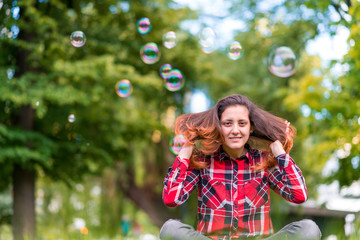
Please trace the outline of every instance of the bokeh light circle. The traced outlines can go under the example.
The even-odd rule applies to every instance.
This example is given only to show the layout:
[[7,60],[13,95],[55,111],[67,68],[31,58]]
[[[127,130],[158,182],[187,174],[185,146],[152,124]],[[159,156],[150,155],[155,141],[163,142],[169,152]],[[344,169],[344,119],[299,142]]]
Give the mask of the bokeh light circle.
[[73,32],[70,36],[71,44],[75,47],[80,47],[84,46],[86,42],[86,38],[85,34],[81,31],[77,31]]
[[242,46],[240,42],[236,41],[232,42],[234,43],[231,43],[227,50],[227,56],[232,60],[236,60],[240,59],[243,55],[244,51]]
[[178,155],[181,149],[186,142],[186,137],[185,139],[184,135],[177,135],[173,137],[172,137],[169,142],[170,151],[175,155]]
[[269,71],[274,75],[280,77],[284,78],[288,77],[292,75],[296,72],[296,65],[297,63],[296,56],[292,50],[288,47],[284,46],[279,46],[281,47],[273,48],[270,52],[270,53],[268,57],[268,63],[267,61]]
[[159,61],[160,57],[160,50],[157,44],[152,42],[146,44],[141,48],[140,52],[140,56],[143,62],[147,64],[153,64]]
[[173,92],[178,91],[182,89],[185,83],[185,80],[183,74],[180,70],[176,69],[172,69],[166,78],[164,78],[165,88],[168,90]]
[[169,64],[165,64],[161,66],[160,69],[160,76],[163,78],[169,77],[168,76],[172,69],[172,66]]
[[125,79],[118,81],[115,86],[116,94],[120,97],[124,98],[130,96],[132,92],[132,86],[129,80]]
[[70,114],[68,117],[68,122],[71,123],[75,122],[76,118],[74,114]]
[[255,30],[263,37],[268,37],[272,35],[272,27],[270,25],[270,21],[269,19],[264,17],[265,18],[260,18],[256,23]]
[[140,34],[146,34],[150,32],[152,27],[150,19],[146,17],[144,17],[140,19],[137,22],[137,29]]
[[166,32],[163,36],[163,44],[166,48],[170,49],[175,47],[177,43],[176,33],[173,31],[168,31],[170,32]]

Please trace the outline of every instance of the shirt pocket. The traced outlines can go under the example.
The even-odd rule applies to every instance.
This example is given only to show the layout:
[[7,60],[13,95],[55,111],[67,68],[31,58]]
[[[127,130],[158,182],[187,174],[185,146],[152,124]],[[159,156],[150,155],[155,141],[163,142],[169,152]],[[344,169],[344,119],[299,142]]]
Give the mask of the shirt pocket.
[[251,179],[244,185],[245,198],[245,202],[251,206],[252,207],[258,208],[262,206],[267,202],[269,198],[268,193],[269,188],[267,182],[267,176],[263,176],[263,177]]
[[214,209],[227,208],[228,203],[229,205],[229,200],[230,194],[229,190],[226,190],[226,183],[212,179],[205,177],[206,178],[202,178],[202,201],[205,206],[209,208]]

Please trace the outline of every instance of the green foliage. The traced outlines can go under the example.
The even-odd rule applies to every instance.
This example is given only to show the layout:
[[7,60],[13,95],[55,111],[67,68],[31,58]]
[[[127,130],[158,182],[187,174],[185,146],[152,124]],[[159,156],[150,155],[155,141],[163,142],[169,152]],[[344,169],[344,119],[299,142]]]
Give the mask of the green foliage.
[[[359,173],[358,160],[359,150],[358,145],[359,139],[358,135],[359,131],[359,114],[358,109],[359,101],[358,86],[357,81],[359,74],[357,65],[359,49],[356,44],[352,46],[342,62],[333,61],[330,65],[330,69],[321,69],[318,64],[316,75],[308,75],[301,80],[300,84],[293,84],[290,90],[292,93],[286,100],[288,106],[308,108],[310,111],[308,116],[304,116],[301,121],[305,131],[302,138],[306,141],[308,151],[307,156],[307,161],[309,166],[313,166],[314,176],[321,174],[322,168],[330,158],[336,158],[339,163],[339,168],[332,175],[327,177],[327,181],[338,180],[341,185],[349,185],[354,181],[358,180]],[[355,40],[358,33],[356,20],[358,6],[357,2],[353,2],[347,13],[351,17],[351,21],[347,22],[343,20],[335,23],[327,22],[329,28],[336,29],[337,24],[343,24],[349,27],[350,32],[349,43]],[[343,72],[331,73],[331,68],[341,68]],[[315,177],[311,181],[318,182]],[[319,3],[318,7],[323,8],[319,6],[325,3]],[[335,2],[332,7],[336,7]]]
[[[121,224],[125,220],[130,222],[130,231],[127,236],[135,239],[139,239],[139,234],[150,233],[157,235],[159,229],[152,224],[144,212],[140,210],[129,201],[118,190],[116,186],[116,172],[110,169],[106,169],[106,174],[103,178],[91,177],[86,177],[86,182],[75,184],[70,187],[61,183],[55,183],[46,177],[38,181],[38,188],[36,194],[38,204],[37,209],[37,217],[38,225],[39,239],[56,239],[60,238],[67,239],[76,239],[79,237],[82,239],[99,239],[103,238],[114,239],[125,239],[125,233],[122,231]],[[82,220],[88,230],[88,234],[81,234],[79,227],[75,223],[78,218]],[[137,224],[140,228],[136,229]]]
[[[130,10],[123,9],[120,2],[111,0],[107,1],[36,1],[28,0],[19,2],[5,1],[1,11],[9,10],[16,5],[20,8],[20,18],[14,20],[9,13],[2,19],[3,29],[9,29],[15,25],[19,27],[21,33],[15,39],[10,35],[2,35],[0,42],[1,48],[9,50],[1,53],[1,74],[6,81],[0,87],[0,100],[6,114],[1,116],[1,138],[2,136],[0,164],[8,163],[4,170],[7,181],[2,181],[5,187],[10,180],[11,163],[20,163],[30,168],[41,167],[42,171],[50,176],[67,181],[79,180],[84,173],[101,173],[103,167],[111,166],[116,160],[129,161],[137,143],[150,143],[154,129],[165,131],[164,137],[170,136],[170,130],[161,123],[161,113],[173,106],[182,109],[184,93],[189,90],[197,78],[193,70],[199,63],[196,57],[199,50],[193,37],[179,29],[179,22],[183,19],[194,18],[196,15],[188,9],[175,9],[166,7],[162,2],[150,1],[146,3],[126,2]],[[162,61],[152,66],[144,64],[140,59],[139,52],[141,46],[147,42],[156,42],[161,46],[163,33],[170,30],[178,32],[180,43],[173,53],[161,47]],[[173,66],[182,70],[186,77],[187,84],[185,89],[179,93],[168,92],[163,86],[163,82],[158,73],[159,66],[170,61]],[[18,120],[23,106],[31,106],[35,114],[34,125],[33,132],[18,129]],[[130,79],[134,90],[132,96],[127,99],[120,99],[115,92],[115,83],[122,79]],[[153,30],[144,37],[136,31],[136,21],[142,17],[152,15]],[[76,30],[81,30],[86,34],[87,40],[85,47],[77,48],[70,45],[69,35]],[[74,114],[76,119],[74,123],[69,123],[66,119],[70,114]],[[9,71],[14,71],[14,75],[9,77]]]
[[[353,44],[342,65],[350,70],[342,76],[333,76],[329,69],[323,69],[319,58],[305,54],[305,44],[319,33],[319,22],[332,34],[338,25],[343,24],[351,30],[350,39],[357,43],[360,31],[357,21],[360,15],[358,3],[354,2],[348,12],[352,17],[351,21],[331,22],[328,14],[335,4],[324,1],[286,1],[281,5],[268,6],[268,10],[262,10],[260,1],[234,1],[229,13],[244,21],[246,30],[236,33],[235,40],[241,42],[245,52],[242,58],[236,61],[228,59],[223,49],[206,56],[200,49],[196,37],[181,29],[180,25],[183,20],[196,19],[199,14],[187,8],[180,8],[172,1],[159,0],[145,1],[118,1],[114,0],[90,1],[45,1],[25,0],[21,1],[2,1],[3,5],[0,9],[0,49],[0,111],[0,163],[0,190],[9,186],[13,164],[18,164],[37,171],[40,177],[46,176],[64,181],[70,185],[81,180],[86,173],[99,174],[106,168],[120,163],[119,178],[125,182],[135,181],[136,186],[148,186],[160,195],[164,175],[174,156],[168,151],[168,139],[172,136],[175,117],[182,113],[187,100],[185,96],[196,88],[206,92],[213,102],[224,96],[235,93],[244,94],[265,109],[290,121],[299,130],[292,154],[307,179],[308,186],[314,193],[323,166],[330,157],[350,144],[351,152],[339,161],[341,167],[329,180],[338,179],[342,185],[358,179],[359,166],[354,168],[350,161],[359,155],[359,85],[359,45]],[[293,49],[298,59],[297,73],[288,78],[281,78],[271,75],[266,66],[268,55],[273,46],[288,46]],[[170,92],[165,89],[158,72],[160,65],[168,63],[185,73],[186,85],[180,92]],[[159,44],[162,60],[150,66],[140,61],[139,50],[147,41]],[[130,79],[134,91],[129,98],[118,98],[113,87],[120,79]],[[82,30],[88,39],[82,49],[71,46],[69,36],[75,30]],[[141,36],[136,30],[136,20],[151,15],[152,29],[150,33]],[[162,35],[169,30],[176,31],[178,44],[173,50],[162,47]],[[30,107],[35,115],[27,120],[33,123],[33,130],[22,130],[19,125],[24,107]],[[20,7],[20,17],[16,20],[9,11],[16,6]],[[258,25],[264,20],[268,22],[267,34],[262,32]],[[10,28],[17,25],[21,31],[17,37],[12,36]],[[196,198],[189,201],[189,209],[196,209]],[[135,179],[128,179],[126,174],[134,170]],[[74,114],[76,120],[71,123],[67,119],[70,114]],[[185,213],[185,220],[193,225],[193,219]],[[302,111],[305,107],[311,110],[307,117]],[[102,211],[108,211],[108,204]]]
[[12,199],[9,191],[5,191],[0,193],[0,225],[4,225],[12,223],[11,222],[12,210],[11,205],[12,207]]

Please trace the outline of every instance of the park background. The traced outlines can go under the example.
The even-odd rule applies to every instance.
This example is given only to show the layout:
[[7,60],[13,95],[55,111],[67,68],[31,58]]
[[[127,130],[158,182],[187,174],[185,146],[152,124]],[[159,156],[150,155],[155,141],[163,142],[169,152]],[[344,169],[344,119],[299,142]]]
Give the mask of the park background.
[[[287,203],[276,195],[272,195],[272,216],[275,230],[296,219],[313,218],[321,228],[325,239],[359,239],[359,211],[360,131],[360,48],[357,42],[360,37],[360,6],[358,1],[324,0],[285,1],[219,0],[209,1],[133,0],[126,1],[108,0],[85,1],[79,0],[28,0],[8,1],[0,0],[0,230],[0,239],[40,239],[156,239],[161,224],[169,218],[179,218],[193,226],[196,222],[196,193],[181,207],[171,209],[164,206],[161,197],[163,179],[175,156],[169,149],[169,141],[174,136],[173,127],[175,118],[181,114],[211,107],[219,99],[230,94],[244,94],[261,107],[290,121],[297,129],[297,137],[291,155],[302,170],[308,186],[309,198],[306,204],[295,206]],[[277,45],[291,48],[296,58],[295,72],[291,76],[279,77],[269,71],[268,56]],[[158,71],[165,63],[181,71],[184,81],[182,88],[173,92],[165,87],[163,78]],[[216,33],[216,43],[209,51],[199,41],[199,31],[208,26]],[[160,53],[155,61],[146,63],[140,53],[141,47],[150,42],[157,44]],[[120,96],[115,87],[122,79],[128,79],[132,88],[128,97]],[[74,31],[82,31],[86,36],[86,45],[74,47],[69,40]],[[229,57],[228,47],[234,40],[241,44],[241,57],[236,59]],[[164,46],[163,35],[170,31],[176,32],[176,45],[170,48]],[[151,21],[151,29],[147,32],[140,32],[136,23],[145,16]]]

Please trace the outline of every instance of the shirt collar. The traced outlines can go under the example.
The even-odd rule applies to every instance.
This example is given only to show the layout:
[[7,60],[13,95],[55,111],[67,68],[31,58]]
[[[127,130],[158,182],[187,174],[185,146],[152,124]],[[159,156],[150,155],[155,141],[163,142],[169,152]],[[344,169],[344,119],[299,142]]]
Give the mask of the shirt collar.
[[219,156],[219,160],[221,161],[226,160],[242,160],[246,159],[249,160],[250,156],[251,148],[249,144],[247,142],[244,147],[245,147],[246,150],[247,148],[247,152],[243,155],[236,159],[231,158],[225,151],[222,146],[222,144],[219,148],[218,152]]

